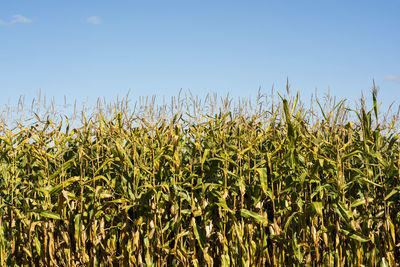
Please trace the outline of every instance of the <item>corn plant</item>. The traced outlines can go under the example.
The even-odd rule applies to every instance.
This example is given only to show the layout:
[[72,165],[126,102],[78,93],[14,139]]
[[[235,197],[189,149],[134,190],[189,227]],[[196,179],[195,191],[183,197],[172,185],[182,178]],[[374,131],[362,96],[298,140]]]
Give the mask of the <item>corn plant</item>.
[[82,112],[81,124],[74,128],[68,117],[57,120],[37,118],[29,123],[19,122],[11,129],[4,120],[0,126],[0,265],[75,266],[143,266],[387,266],[398,266],[400,261],[400,145],[396,119],[382,123],[374,90],[372,108],[368,110],[365,104],[353,111],[342,101],[329,107],[318,104],[319,110],[307,109],[299,102],[299,95],[282,97],[267,107],[242,100],[233,108],[229,99],[222,100],[219,107],[212,105],[202,109],[208,103],[218,103],[217,98],[208,97],[202,104],[192,96],[173,100],[169,109],[172,115],[167,118],[168,109],[143,108],[137,113],[116,107],[109,117],[100,108],[91,116]]

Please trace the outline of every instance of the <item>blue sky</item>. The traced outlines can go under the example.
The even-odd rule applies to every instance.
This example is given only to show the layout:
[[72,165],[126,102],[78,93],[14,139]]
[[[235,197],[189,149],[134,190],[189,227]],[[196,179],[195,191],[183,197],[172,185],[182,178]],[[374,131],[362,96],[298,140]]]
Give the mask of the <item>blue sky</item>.
[[1,0],[0,5],[0,90],[2,107],[9,99],[14,104],[20,95],[33,98],[39,89],[48,97],[75,99],[104,97],[110,99],[124,95],[131,89],[131,97],[154,95],[175,96],[181,88],[190,89],[194,94],[202,96],[210,92],[216,92],[223,95],[229,92],[233,97],[244,96],[256,96],[259,86],[268,93],[273,84],[277,90],[283,90],[288,76],[293,90],[299,90],[303,98],[308,99],[317,87],[321,95],[329,88],[333,95],[353,100],[359,98],[362,90],[368,93],[374,78],[380,89],[380,99],[385,103],[400,99],[400,1],[256,1],[207,1],[83,1]]

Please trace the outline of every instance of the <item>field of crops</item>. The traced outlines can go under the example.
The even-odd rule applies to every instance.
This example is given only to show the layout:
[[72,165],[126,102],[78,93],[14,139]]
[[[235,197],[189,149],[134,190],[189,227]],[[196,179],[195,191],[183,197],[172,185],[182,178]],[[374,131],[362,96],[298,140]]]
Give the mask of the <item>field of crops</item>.
[[279,97],[269,103],[221,100],[217,106],[191,98],[155,109],[147,108],[134,111],[117,107],[106,116],[99,107],[92,115],[82,114],[80,123],[74,126],[68,118],[48,119],[38,116],[11,126],[3,121],[0,126],[0,265],[75,266],[89,265],[94,266],[207,266],[397,266],[400,261],[400,145],[397,117],[382,118],[374,92],[371,106],[362,103],[350,110],[345,102],[315,104],[316,108],[305,108],[296,97]]

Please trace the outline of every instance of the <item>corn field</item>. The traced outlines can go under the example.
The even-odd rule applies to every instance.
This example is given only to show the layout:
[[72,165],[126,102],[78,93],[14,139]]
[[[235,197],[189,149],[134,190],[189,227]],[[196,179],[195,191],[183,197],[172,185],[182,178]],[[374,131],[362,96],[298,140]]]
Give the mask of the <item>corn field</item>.
[[235,105],[229,99],[213,100],[219,107],[207,104],[191,96],[184,101],[175,101],[158,109],[153,108],[151,99],[143,108],[128,112],[127,105],[114,106],[108,114],[100,107],[91,116],[82,112],[80,122],[75,126],[67,116],[52,119],[37,115],[28,120],[14,121],[14,127],[2,120],[0,127],[0,265],[37,266],[398,266],[400,262],[400,147],[397,117],[382,119],[374,90],[370,109],[363,101],[359,107],[350,109],[344,100],[330,105],[315,104],[317,108],[305,108],[297,96],[280,96],[267,106],[264,102],[237,101]]

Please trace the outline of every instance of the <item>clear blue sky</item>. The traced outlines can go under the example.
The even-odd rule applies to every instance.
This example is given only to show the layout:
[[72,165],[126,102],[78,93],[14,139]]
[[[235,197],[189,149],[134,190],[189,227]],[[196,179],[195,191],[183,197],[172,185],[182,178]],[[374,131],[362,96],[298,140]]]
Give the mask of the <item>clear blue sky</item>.
[[321,94],[330,87],[333,95],[355,99],[359,98],[362,90],[368,92],[374,78],[380,89],[380,99],[385,102],[400,101],[400,1],[255,1],[207,1],[85,1],[1,0],[0,5],[0,90],[2,107],[10,98],[13,103],[22,95],[33,98],[40,88],[49,97],[75,99],[105,97],[109,99],[126,94],[130,88],[132,97],[156,94],[168,96],[176,95],[180,88],[191,89],[194,94],[201,96],[208,92],[229,93],[233,96],[255,96],[259,86],[268,93],[273,83],[277,89],[283,89],[288,76],[294,90],[299,89],[303,98],[308,99],[316,87]]

